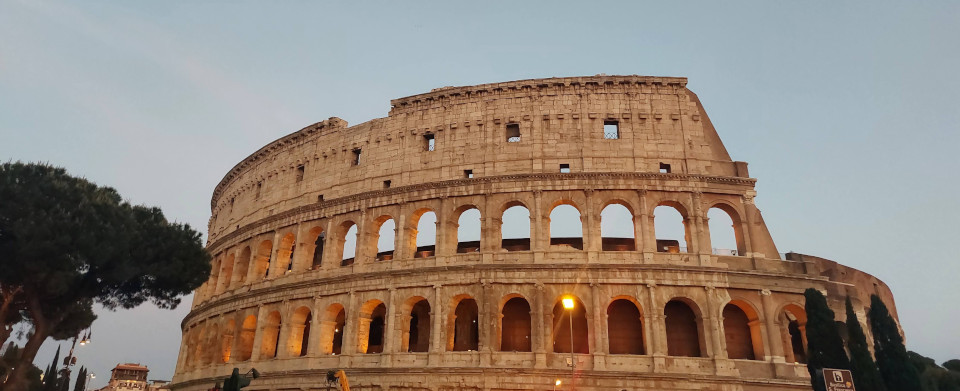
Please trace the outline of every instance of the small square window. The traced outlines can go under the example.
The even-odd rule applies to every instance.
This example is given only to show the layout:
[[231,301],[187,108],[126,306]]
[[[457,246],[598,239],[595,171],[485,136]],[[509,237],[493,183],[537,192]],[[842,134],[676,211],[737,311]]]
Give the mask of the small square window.
[[262,181],[260,182],[258,182],[256,186],[255,199],[259,199],[261,197]]
[[671,171],[671,165],[669,164],[664,163],[660,163],[659,168],[659,172],[662,173],[670,173]]
[[299,182],[303,180],[305,172],[305,166],[303,165],[298,165],[297,168],[296,177],[296,181]]
[[570,173],[570,165],[568,164],[560,164],[560,172],[563,173]]
[[361,159],[361,149],[359,148],[355,148],[357,149],[353,149],[353,160],[352,164],[355,165],[360,165]]
[[319,203],[324,201],[324,197],[323,194],[319,194],[317,197],[317,202]]
[[464,170],[464,177],[469,179],[474,177],[473,175],[473,171],[471,170]]
[[620,139],[619,128],[619,122],[616,120],[604,120],[603,133],[604,139]]
[[384,181],[383,182],[383,187],[386,188],[390,188],[392,183],[391,180],[386,180]]
[[508,123],[506,126],[506,136],[507,142],[520,142],[521,138],[520,127],[518,123]]
[[428,151],[434,151],[435,149],[436,144],[435,135],[430,133],[428,133],[424,135],[425,145],[425,150]]

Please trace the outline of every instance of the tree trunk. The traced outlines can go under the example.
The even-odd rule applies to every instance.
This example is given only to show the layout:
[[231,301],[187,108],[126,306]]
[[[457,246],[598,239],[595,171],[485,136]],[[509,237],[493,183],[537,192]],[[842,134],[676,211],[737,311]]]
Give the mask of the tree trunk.
[[3,301],[0,305],[0,324],[3,328],[0,328],[0,347],[5,346],[8,339],[11,334],[14,324],[8,320],[15,296],[22,291],[22,287],[11,288],[7,286],[2,287],[4,288],[0,288],[0,293]]
[[32,366],[34,360],[39,349],[45,340],[49,337],[51,326],[43,313],[39,299],[34,295],[27,294],[28,309],[33,320],[34,329],[22,351],[15,368],[6,382],[0,387],[1,391],[27,391],[29,385],[26,380],[26,374]]

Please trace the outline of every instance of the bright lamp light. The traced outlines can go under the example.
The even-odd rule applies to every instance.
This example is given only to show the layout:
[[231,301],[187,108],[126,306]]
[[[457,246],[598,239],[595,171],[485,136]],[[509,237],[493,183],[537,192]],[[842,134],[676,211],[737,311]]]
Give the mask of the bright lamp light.
[[567,297],[562,299],[562,303],[564,308],[567,309],[573,309],[574,307],[574,299],[571,297]]

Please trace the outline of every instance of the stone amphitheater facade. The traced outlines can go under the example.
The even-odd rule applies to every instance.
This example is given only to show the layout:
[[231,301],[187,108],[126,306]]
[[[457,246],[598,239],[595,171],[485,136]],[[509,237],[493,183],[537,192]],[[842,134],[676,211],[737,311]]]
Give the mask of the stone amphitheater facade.
[[[550,78],[441,89],[391,101],[390,115],[350,127],[343,119],[330,118],[271,142],[236,165],[214,189],[207,250],[215,257],[210,280],[196,291],[192,310],[182,323],[183,339],[172,389],[206,390],[236,367],[263,373],[247,390],[328,390],[327,370],[344,368],[355,390],[806,390],[803,290],[814,287],[826,293],[837,314],[843,314],[842,300],[850,295],[863,322],[870,293],[881,295],[896,316],[892,294],[884,283],[865,273],[822,258],[794,253],[780,255],[754,202],[756,180],[749,177],[746,162],[732,161],[697,96],[686,87],[686,78],[599,75],[591,77]],[[715,207],[730,217],[737,249],[715,251],[706,213]],[[682,216],[684,237],[666,241],[655,233],[655,208],[670,207]],[[628,211],[633,237],[604,237],[600,217],[609,206]],[[563,207],[580,215],[581,237],[551,236],[553,209]],[[479,240],[458,238],[464,215],[477,216]],[[508,238],[500,232],[511,209],[522,217],[507,228],[530,233]],[[435,240],[423,240],[424,220],[435,221]],[[561,305],[566,297],[574,309]],[[382,237],[396,238],[385,246]]]

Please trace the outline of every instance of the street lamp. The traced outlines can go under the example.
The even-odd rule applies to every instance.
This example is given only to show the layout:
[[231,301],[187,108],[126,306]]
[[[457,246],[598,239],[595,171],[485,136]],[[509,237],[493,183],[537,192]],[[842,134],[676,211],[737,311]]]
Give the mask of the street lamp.
[[556,391],[562,384],[562,383],[561,379],[556,379],[555,384],[554,390]]
[[90,380],[96,378],[95,374],[91,373],[90,373],[85,381],[84,390],[85,391],[89,388],[88,387]]
[[567,296],[562,299],[562,304],[564,308],[567,312],[568,317],[570,340],[570,355],[571,377],[571,389],[573,388],[575,371],[574,344],[572,321],[573,310],[575,306],[575,302],[573,296]]

